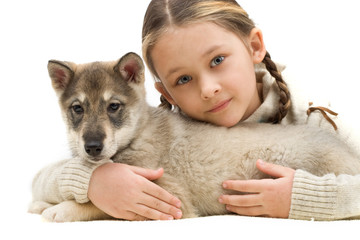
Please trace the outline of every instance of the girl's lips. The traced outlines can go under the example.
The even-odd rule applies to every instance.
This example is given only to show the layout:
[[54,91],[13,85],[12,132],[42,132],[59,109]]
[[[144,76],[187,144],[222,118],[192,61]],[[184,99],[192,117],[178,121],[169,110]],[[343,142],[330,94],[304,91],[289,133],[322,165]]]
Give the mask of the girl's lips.
[[228,100],[223,101],[217,104],[210,110],[207,112],[215,113],[220,111],[226,108],[230,103],[232,99],[228,99]]

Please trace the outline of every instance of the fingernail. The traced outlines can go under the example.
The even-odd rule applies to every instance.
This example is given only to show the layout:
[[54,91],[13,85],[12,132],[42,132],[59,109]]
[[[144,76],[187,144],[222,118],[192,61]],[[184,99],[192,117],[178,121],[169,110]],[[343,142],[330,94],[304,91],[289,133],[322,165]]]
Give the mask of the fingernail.
[[168,216],[167,220],[174,220],[174,217],[172,216]]
[[223,200],[221,196],[218,200],[219,202],[219,203],[223,204]]
[[181,201],[180,200],[174,205],[178,208],[181,208]]
[[222,184],[223,188],[227,188],[228,187],[227,183],[224,183]]
[[176,214],[175,218],[178,219],[180,219],[182,216],[182,212],[180,211],[179,210]]
[[263,160],[259,159],[258,162],[260,165],[264,165],[265,163]]

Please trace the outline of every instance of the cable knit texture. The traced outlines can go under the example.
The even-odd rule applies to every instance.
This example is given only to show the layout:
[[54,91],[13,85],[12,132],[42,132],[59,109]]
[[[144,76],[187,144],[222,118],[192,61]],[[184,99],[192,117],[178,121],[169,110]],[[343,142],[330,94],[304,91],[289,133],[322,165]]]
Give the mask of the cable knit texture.
[[298,219],[309,220],[313,219],[318,220],[333,220],[335,217],[335,209],[337,205],[337,195],[336,178],[334,174],[326,175],[322,177],[318,177],[301,170],[297,170],[294,177],[293,187],[292,191],[291,208],[289,218]]
[[97,167],[103,164],[112,161],[108,160],[104,160],[96,163],[91,163],[87,161],[82,161],[80,160],[75,162],[73,161],[68,162],[64,167],[64,168],[58,179],[59,183],[59,189],[61,194],[64,199],[75,199],[79,203],[85,203],[89,201],[87,195],[89,183],[92,173]]
[[110,160],[104,160],[92,163],[76,158],[56,162],[45,167],[34,177],[32,186],[33,202],[39,201],[54,204],[69,200],[75,200],[79,203],[85,203],[89,201],[87,195],[90,179],[93,171],[99,166],[106,163],[113,162]]

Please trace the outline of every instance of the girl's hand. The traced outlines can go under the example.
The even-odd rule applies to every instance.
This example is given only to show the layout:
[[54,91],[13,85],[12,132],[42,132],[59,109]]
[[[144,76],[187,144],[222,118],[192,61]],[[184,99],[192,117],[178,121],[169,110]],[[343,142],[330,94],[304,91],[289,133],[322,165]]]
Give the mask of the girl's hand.
[[117,163],[108,163],[98,167],[93,173],[89,185],[88,196],[94,205],[106,213],[116,218],[131,220],[146,220],[148,219],[161,220],[181,219],[182,213],[180,209],[181,205],[181,201],[151,181],[160,178],[163,174],[163,169],[153,170]]
[[295,172],[293,169],[281,166],[263,162],[262,160],[258,160],[256,165],[259,170],[277,179],[246,180],[230,180],[223,183],[223,188],[248,193],[244,195],[224,195],[219,198],[219,202],[227,205],[226,206],[227,210],[241,215],[252,216],[263,216],[281,218],[288,218],[290,209],[292,188],[293,180]]

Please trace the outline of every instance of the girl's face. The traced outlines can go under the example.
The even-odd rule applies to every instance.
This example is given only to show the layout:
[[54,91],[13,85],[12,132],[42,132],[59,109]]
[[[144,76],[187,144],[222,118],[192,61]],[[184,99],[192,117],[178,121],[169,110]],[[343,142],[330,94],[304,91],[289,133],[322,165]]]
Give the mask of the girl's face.
[[253,29],[247,40],[249,48],[245,46],[242,40],[235,34],[213,23],[198,23],[182,27],[172,28],[161,36],[151,53],[153,64],[162,83],[156,83],[156,87],[160,92],[171,104],[176,105],[190,117],[222,126],[230,127],[247,118],[260,106],[259,87],[256,83],[254,64],[262,61],[266,52],[262,39],[261,30]]

